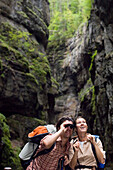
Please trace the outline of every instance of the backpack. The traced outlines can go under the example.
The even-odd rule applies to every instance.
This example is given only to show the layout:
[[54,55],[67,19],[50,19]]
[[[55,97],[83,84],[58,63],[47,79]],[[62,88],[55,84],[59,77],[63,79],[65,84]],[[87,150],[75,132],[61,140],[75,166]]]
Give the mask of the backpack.
[[29,166],[30,162],[36,158],[37,157],[43,154],[47,154],[48,153],[53,149],[55,144],[54,144],[48,149],[43,150],[39,152],[36,155],[37,150],[39,147],[41,139],[42,139],[47,135],[50,133],[55,133],[56,131],[56,129],[54,125],[46,125],[44,126],[40,126],[36,127],[33,131],[28,134],[28,140],[29,140],[25,145],[21,151],[19,155],[21,162],[23,168],[25,169]]
[[[100,163],[98,160],[97,155],[96,157],[96,152],[94,147],[93,144],[91,144],[94,156],[95,156],[97,163],[98,167],[95,169],[99,170],[100,168],[100,170],[104,169],[105,165],[105,164]],[[99,136],[97,135],[92,135],[95,136],[95,142],[96,140],[96,143],[99,138]]]

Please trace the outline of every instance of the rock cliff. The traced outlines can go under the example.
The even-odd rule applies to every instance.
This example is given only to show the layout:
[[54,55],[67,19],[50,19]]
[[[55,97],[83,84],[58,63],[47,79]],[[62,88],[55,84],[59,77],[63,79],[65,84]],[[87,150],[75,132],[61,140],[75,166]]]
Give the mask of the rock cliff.
[[113,73],[113,37],[113,19],[113,1],[111,0],[108,1],[104,0],[95,0],[92,7],[90,19],[88,21],[85,25],[81,25],[75,36],[71,39],[58,48],[54,48],[55,52],[51,52],[50,59],[51,67],[53,71],[53,75],[59,83],[59,92],[55,99],[55,105],[54,110],[56,119],[61,115],[67,114],[70,115],[77,115],[82,112],[88,121],[89,132],[100,135],[104,148],[107,152],[107,169],[113,169],[113,152],[112,148],[113,138],[113,120],[113,96],[112,98],[113,90],[113,79],[112,81]]
[[36,1],[38,0],[13,1],[15,0],[8,1],[2,0],[0,3],[0,75],[1,73],[0,80],[0,111],[8,115],[16,113],[25,115],[30,116],[30,115],[38,117],[43,109],[41,108],[47,107],[48,103],[47,98],[48,98],[47,94],[51,85],[51,79],[49,82],[50,76],[50,70],[48,61],[46,55],[45,49],[46,49],[49,32],[47,27],[49,24],[49,5],[48,1],[44,0]]
[[[49,107],[48,98],[48,94],[51,94],[52,83],[51,76],[51,72],[46,54],[46,50],[48,38],[49,34],[48,27],[50,21],[49,12],[49,4],[48,0],[1,0],[0,3],[0,114],[0,133],[0,169],[3,169],[4,166],[10,166],[14,169],[21,169],[18,157],[13,151],[19,152],[18,147],[22,146],[26,138],[28,133],[39,124],[44,124],[45,122],[34,118],[46,120],[47,118],[47,110]],[[8,129],[8,124],[10,127],[10,135]],[[11,145],[12,145],[13,149],[12,151]],[[4,114],[6,117],[5,119]]]

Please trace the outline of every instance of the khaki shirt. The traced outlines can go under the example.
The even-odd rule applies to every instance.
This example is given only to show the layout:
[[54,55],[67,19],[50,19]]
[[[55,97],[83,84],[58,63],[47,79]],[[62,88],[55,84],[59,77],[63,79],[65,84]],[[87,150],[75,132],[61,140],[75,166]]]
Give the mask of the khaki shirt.
[[[93,166],[94,168],[90,168],[94,170],[95,169],[96,166],[97,168],[97,163],[94,155],[93,152],[92,148],[91,143],[90,141],[85,141],[83,142],[84,143],[80,142],[80,145],[78,153],[78,158],[79,164],[77,162],[77,165],[80,165],[78,164],[88,166]],[[103,151],[102,141],[101,143],[100,139],[97,139],[97,144],[103,154],[104,159],[105,157],[105,151]],[[86,168],[84,168],[84,170],[88,169]]]

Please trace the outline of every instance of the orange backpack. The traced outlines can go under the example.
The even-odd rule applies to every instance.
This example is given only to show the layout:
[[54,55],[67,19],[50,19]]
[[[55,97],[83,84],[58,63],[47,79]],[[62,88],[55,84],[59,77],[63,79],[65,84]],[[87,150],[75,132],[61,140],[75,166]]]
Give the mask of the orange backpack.
[[44,126],[39,126],[36,128],[30,133],[28,135],[29,138],[34,137],[36,135],[43,134],[44,133],[48,133],[48,131],[46,127]]
[[26,169],[28,165],[29,165],[31,161],[35,159],[37,157],[43,154],[47,154],[49,152],[53,149],[55,144],[52,145],[51,148],[47,149],[44,150],[39,152],[36,154],[37,150],[39,147],[41,139],[42,139],[47,135],[50,133],[55,133],[56,131],[56,129],[54,125],[47,125],[43,126],[40,126],[36,127],[33,131],[28,134],[29,143],[28,141],[21,151],[19,155],[23,168]]

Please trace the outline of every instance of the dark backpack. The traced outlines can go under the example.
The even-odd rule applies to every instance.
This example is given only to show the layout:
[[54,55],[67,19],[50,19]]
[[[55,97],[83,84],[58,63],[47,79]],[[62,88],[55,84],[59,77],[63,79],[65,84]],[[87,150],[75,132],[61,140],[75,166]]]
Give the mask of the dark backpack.
[[19,155],[21,162],[23,168],[25,169],[29,166],[31,161],[35,159],[37,157],[41,155],[49,153],[54,147],[55,144],[52,145],[51,148],[43,150],[37,153],[36,153],[39,147],[41,139],[42,139],[47,135],[50,133],[55,133],[56,131],[56,127],[55,129],[54,125],[48,125],[44,126],[39,126],[36,128],[30,133],[28,135],[29,142],[27,143],[26,144],[21,151]]

